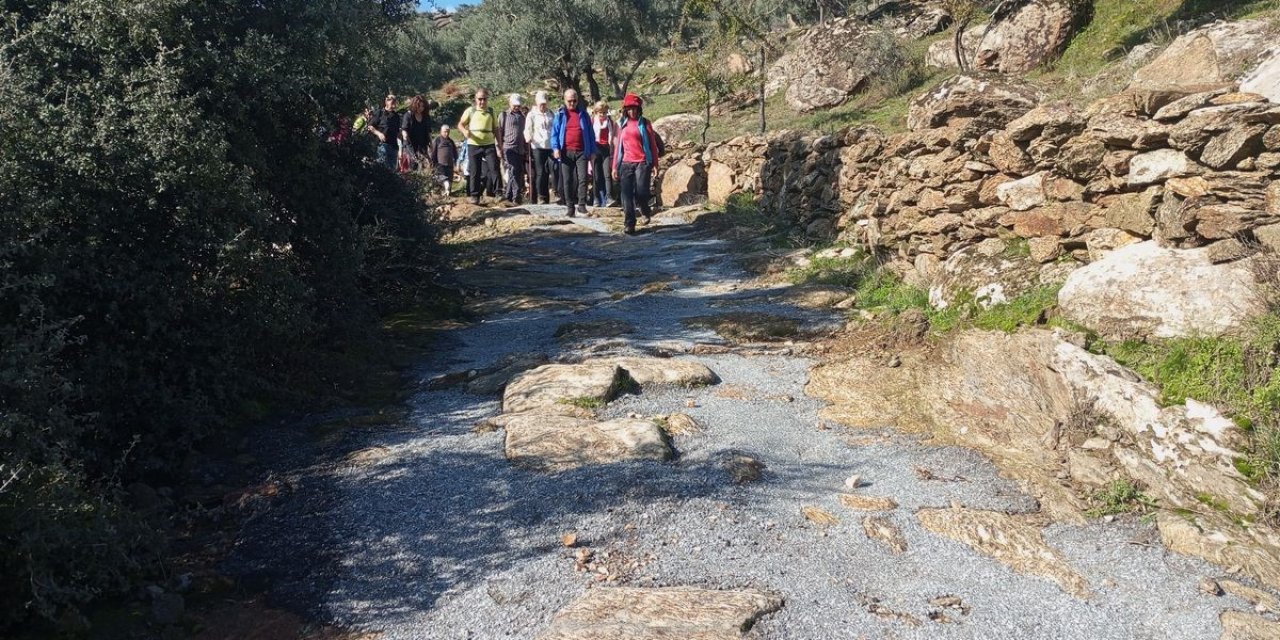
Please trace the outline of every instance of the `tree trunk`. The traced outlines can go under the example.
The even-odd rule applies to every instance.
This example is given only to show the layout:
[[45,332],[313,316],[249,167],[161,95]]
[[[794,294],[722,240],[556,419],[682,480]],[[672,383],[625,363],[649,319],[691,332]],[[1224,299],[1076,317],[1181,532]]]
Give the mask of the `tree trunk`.
[[708,131],[710,127],[711,119],[712,94],[708,86],[706,89],[706,100],[704,108],[704,123],[701,134],[701,141],[703,145],[705,145]]
[[634,62],[624,78],[622,82],[620,90],[617,96],[620,99],[625,96],[633,79],[639,68],[647,58],[641,57]]
[[953,43],[954,51],[958,67],[961,72],[965,72],[969,71],[969,66],[967,56],[964,47],[963,39],[969,20],[966,19],[961,22],[957,23]]
[[612,93],[612,99],[623,99],[624,93],[622,81],[613,70],[612,67],[606,66],[604,70],[605,77]]
[[585,75],[589,89],[591,101],[593,103],[600,101],[601,97],[600,88],[594,74],[594,70],[593,65],[589,64],[584,66],[583,72]]
[[762,136],[766,131],[765,83],[766,82],[765,63],[765,51],[762,45],[759,49],[759,66],[757,70],[759,78],[759,93],[758,97],[759,107],[759,132]]

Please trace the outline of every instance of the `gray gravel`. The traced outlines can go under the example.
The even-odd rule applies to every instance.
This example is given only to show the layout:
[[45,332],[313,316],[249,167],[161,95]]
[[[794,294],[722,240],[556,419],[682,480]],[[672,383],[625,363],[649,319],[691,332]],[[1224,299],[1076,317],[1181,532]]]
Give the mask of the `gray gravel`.
[[[702,433],[675,438],[680,457],[674,464],[634,463],[549,474],[513,469],[502,456],[502,433],[472,433],[475,423],[498,412],[498,400],[447,389],[416,394],[409,422],[400,429],[356,431],[333,456],[371,446],[388,447],[391,453],[375,465],[306,464],[308,453],[282,439],[263,436],[264,455],[278,455],[298,488],[247,525],[230,568],[244,578],[269,588],[274,601],[326,622],[385,633],[384,638],[532,638],[565,606],[598,583],[576,566],[559,536],[576,531],[581,546],[640,562],[620,583],[642,586],[748,587],[782,594],[787,605],[750,632],[756,638],[1218,639],[1218,614],[1225,608],[1249,609],[1241,599],[1200,594],[1199,579],[1221,575],[1222,569],[1165,551],[1150,524],[1134,520],[1048,528],[1046,537],[1088,581],[1096,597],[1081,602],[1047,580],[1018,574],[962,544],[926,532],[913,515],[918,508],[952,505],[1032,513],[1037,503],[970,450],[925,445],[915,438],[895,433],[851,432],[818,421],[820,403],[802,394],[812,361],[794,356],[723,354],[696,358],[721,376],[722,385],[696,389],[647,389],[609,404],[605,415],[689,413],[706,427]],[[567,360],[585,353],[631,353],[719,342],[714,333],[684,327],[679,318],[735,310],[765,311],[797,317],[815,331],[840,325],[839,317],[769,303],[748,287],[721,242],[687,227],[671,224],[633,238],[532,231],[517,238],[521,256],[539,256],[532,270],[588,273],[589,283],[544,294],[594,303],[586,312],[520,312],[491,318],[450,334],[420,372],[423,381],[447,371],[487,366],[509,353],[536,351]],[[836,502],[845,478],[856,472],[868,483],[860,492],[893,497],[901,506],[888,517],[902,529],[910,549],[896,557],[862,533],[861,517]],[[553,335],[562,322],[626,318],[638,333],[565,351]],[[762,481],[734,486],[719,462],[734,452],[756,456],[768,466]],[[929,600],[947,594],[962,598],[970,613],[948,612],[954,623],[932,622]],[[825,531],[801,517],[801,506],[824,507],[841,521]],[[659,275],[680,278],[670,294],[633,295]],[[718,396],[726,384],[748,390],[747,399]],[[868,611],[871,604],[906,615],[891,620]],[[916,466],[957,481],[921,480]]]

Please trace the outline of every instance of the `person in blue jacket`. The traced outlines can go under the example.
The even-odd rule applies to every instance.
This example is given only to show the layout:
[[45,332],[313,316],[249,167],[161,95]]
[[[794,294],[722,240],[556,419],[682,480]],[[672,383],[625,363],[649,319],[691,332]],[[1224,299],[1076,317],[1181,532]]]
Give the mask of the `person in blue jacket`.
[[596,142],[590,116],[585,106],[581,102],[576,90],[570,89],[564,92],[564,105],[556,114],[552,126],[552,141],[553,157],[561,163],[561,191],[567,206],[567,217],[573,217],[576,211],[586,214],[588,198],[587,170],[596,152]]

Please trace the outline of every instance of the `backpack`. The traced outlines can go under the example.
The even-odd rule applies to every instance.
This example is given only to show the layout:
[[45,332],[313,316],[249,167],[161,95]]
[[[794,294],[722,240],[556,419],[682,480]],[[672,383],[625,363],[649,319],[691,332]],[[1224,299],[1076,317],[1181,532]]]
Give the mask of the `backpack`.
[[654,160],[665,155],[665,144],[660,135],[647,118],[641,116],[641,122],[647,130],[650,136],[653,140],[657,156]]

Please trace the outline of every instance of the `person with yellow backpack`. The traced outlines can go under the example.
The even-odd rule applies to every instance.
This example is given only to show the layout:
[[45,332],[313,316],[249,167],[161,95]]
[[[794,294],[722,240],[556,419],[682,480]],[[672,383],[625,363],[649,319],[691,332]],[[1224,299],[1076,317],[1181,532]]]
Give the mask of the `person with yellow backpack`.
[[458,124],[458,128],[468,146],[468,192],[472,204],[479,204],[482,196],[486,193],[491,197],[496,195],[499,180],[498,157],[496,148],[497,116],[493,109],[488,103],[489,93],[487,89],[481,87],[475,94],[475,103],[463,112]]

